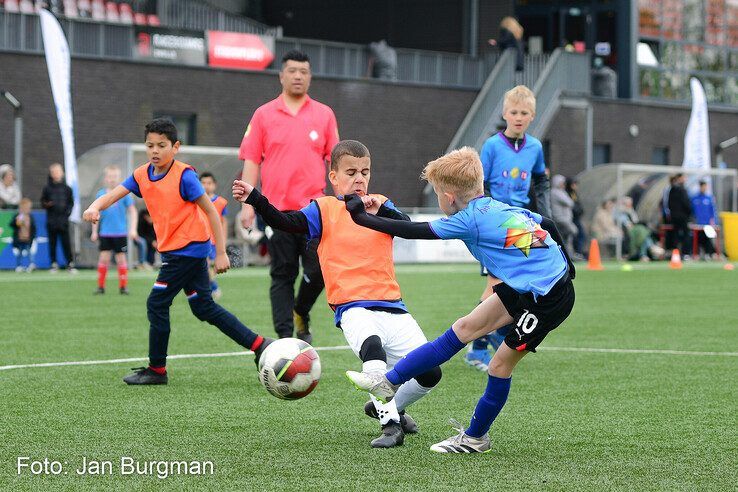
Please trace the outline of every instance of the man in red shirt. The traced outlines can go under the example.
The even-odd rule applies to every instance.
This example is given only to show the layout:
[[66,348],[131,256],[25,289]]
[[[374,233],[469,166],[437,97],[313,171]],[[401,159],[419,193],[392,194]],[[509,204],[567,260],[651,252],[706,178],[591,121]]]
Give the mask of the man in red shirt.
[[[244,160],[243,180],[255,186],[261,177],[262,194],[280,211],[300,210],[316,198],[324,196],[327,166],[332,149],[339,141],[336,119],[331,108],[310,98],[308,94],[311,78],[309,57],[298,51],[289,51],[282,59],[282,68],[279,74],[282,91],[277,98],[259,107],[255,112],[247,128],[240,147],[239,158]],[[308,244],[307,236],[275,230],[269,242],[271,283],[270,294],[274,327],[279,337],[291,337],[296,326],[298,337],[311,344],[312,338],[309,329],[309,312],[324,286],[315,244]],[[244,228],[251,228],[256,214],[252,206],[244,204],[241,219]],[[302,258],[303,276],[296,299],[294,295],[294,284],[299,271],[300,258]]]

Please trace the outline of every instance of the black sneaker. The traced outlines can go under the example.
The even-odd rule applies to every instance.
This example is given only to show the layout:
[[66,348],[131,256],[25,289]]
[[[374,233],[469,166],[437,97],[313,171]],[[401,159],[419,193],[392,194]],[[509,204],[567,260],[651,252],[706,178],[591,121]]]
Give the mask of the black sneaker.
[[301,315],[293,310],[293,321],[296,333],[297,338],[304,341],[309,344],[312,344],[312,335],[309,328],[310,326],[310,319],[309,315]]
[[261,355],[268,345],[270,345],[275,340],[267,337],[263,337],[263,340],[260,346],[254,351],[255,355],[255,359],[254,360],[258,371],[259,367],[259,363]]
[[390,448],[402,445],[404,442],[404,433],[400,424],[391,420],[390,422],[382,427],[382,435],[371,441],[371,446],[374,448]]
[[93,294],[96,295],[100,295],[105,294],[105,289],[102,287],[98,287],[94,292]]
[[168,374],[160,374],[148,367],[140,367],[138,368],[133,368],[134,373],[131,374],[123,378],[124,382],[130,385],[153,385],[168,384]]
[[[400,421],[402,429],[405,434],[415,434],[419,432],[419,428],[417,424],[411,416],[403,411],[400,414]],[[370,417],[375,419],[379,419],[374,403],[371,400],[365,403],[364,410],[365,414]]]
[[120,294],[123,295],[128,295],[130,294],[129,290],[125,287],[121,287],[119,290]]

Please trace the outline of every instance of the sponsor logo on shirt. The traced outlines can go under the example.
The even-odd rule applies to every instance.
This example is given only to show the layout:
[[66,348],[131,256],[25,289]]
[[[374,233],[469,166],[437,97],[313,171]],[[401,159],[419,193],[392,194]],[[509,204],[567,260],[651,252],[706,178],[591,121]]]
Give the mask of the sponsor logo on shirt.
[[525,171],[523,171],[520,176],[522,180],[526,180],[528,175],[529,174]]
[[507,170],[503,170],[502,175],[505,178],[507,178],[509,174]]
[[312,130],[309,134],[310,139],[313,141],[317,141],[317,140],[319,137],[318,131]]
[[510,171],[510,174],[511,178],[515,179],[519,176],[520,172],[519,168],[515,167]]

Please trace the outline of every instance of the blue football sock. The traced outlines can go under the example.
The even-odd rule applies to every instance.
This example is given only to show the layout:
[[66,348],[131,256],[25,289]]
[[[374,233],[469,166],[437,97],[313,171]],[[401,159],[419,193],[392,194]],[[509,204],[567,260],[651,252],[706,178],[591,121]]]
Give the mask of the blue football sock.
[[215,291],[218,290],[219,287],[217,281],[214,281],[214,280],[210,282],[210,285],[211,291]]
[[421,346],[415,349],[402,358],[386,376],[391,383],[397,385],[405,382],[447,361],[462,349],[464,348],[465,344],[461,342],[450,327],[448,330],[436,339]]
[[479,438],[488,432],[491,425],[505,404],[508,396],[511,384],[511,378],[500,378],[493,376],[489,376],[487,387],[484,393],[478,402],[476,407],[469,427],[466,431],[466,434],[472,437]]
[[472,349],[475,350],[486,350],[488,347],[488,343],[487,336],[485,335],[473,341],[472,345]]

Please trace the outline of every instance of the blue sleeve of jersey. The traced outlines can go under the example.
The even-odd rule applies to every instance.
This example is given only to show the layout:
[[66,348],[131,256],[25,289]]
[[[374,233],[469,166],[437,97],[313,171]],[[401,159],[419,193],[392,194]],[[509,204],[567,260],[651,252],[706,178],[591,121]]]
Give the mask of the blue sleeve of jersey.
[[138,185],[133,175],[131,175],[121,184],[132,193],[139,197],[142,196]]
[[205,191],[194,170],[190,169],[186,169],[181,176],[180,189],[181,196],[187,201],[194,202],[203,195]]
[[492,147],[492,143],[489,138],[483,145],[481,150],[480,157],[482,163],[484,180],[485,182],[490,180],[491,176],[492,165],[493,157]]
[[544,156],[542,147],[539,147],[537,157],[531,172],[534,174],[541,174],[545,173],[545,167]]
[[223,216],[227,216],[228,212],[228,209],[226,205],[223,209],[222,213],[220,214]]
[[322,232],[322,225],[319,207],[315,201],[312,201],[300,211],[304,214],[307,219],[309,232],[309,240],[320,237]]
[[468,214],[460,212],[451,216],[435,220],[429,223],[431,230],[441,239],[456,239],[467,240],[471,238],[470,226],[468,222]]

